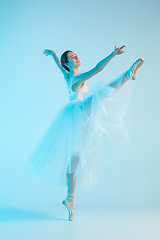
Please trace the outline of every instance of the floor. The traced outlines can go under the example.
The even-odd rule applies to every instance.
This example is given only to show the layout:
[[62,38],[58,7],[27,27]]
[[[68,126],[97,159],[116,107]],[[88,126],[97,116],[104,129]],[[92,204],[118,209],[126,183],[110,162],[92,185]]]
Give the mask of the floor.
[[140,208],[128,209],[103,208],[96,209],[90,208],[80,208],[76,209],[76,213],[73,222],[68,221],[68,212],[64,206],[60,206],[56,211],[51,210],[47,211],[34,211],[15,209],[0,209],[0,239],[3,240],[70,240],[91,240],[141,240],[160,240],[160,208],[144,209]]

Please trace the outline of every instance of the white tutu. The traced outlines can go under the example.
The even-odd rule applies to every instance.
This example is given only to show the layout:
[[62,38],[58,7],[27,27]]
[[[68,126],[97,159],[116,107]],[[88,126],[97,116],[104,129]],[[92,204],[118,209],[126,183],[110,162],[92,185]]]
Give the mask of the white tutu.
[[[86,81],[81,89],[74,92],[71,89],[72,80],[68,85],[70,101],[58,112],[43,135],[39,142],[27,159],[27,166],[33,173],[43,177],[47,181],[63,186],[67,186],[66,177],[66,172],[75,172],[76,182],[76,186],[87,186],[96,182],[99,171],[107,164],[115,153],[122,148],[123,144],[128,140],[128,132],[124,123],[124,119],[129,99],[132,82],[130,79],[120,88],[116,89],[103,82],[94,83],[92,86],[88,87]],[[124,78],[125,73],[116,78],[120,79]]]

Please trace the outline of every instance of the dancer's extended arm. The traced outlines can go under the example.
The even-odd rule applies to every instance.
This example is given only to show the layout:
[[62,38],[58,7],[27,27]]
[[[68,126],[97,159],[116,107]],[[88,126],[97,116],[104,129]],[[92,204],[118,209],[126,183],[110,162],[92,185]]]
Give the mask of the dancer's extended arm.
[[123,49],[126,46],[123,46],[120,48],[115,47],[115,50],[109,55],[102,60],[93,68],[91,70],[81,74],[77,76],[73,76],[73,81],[72,90],[76,89],[77,86],[81,83],[87,80],[92,77],[96,74],[103,70],[108,63],[117,55],[119,55],[124,52]]
[[45,49],[43,52],[45,55],[51,55],[53,58],[56,64],[63,74],[64,75],[68,75],[68,72],[63,68],[59,59],[54,51]]

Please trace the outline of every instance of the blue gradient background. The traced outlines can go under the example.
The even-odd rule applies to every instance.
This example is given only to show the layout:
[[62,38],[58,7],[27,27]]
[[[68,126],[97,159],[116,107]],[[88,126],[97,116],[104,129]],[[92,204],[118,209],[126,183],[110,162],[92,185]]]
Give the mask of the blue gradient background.
[[159,51],[160,34],[159,30],[160,16],[159,12],[160,6],[160,1],[145,1],[139,0],[133,1],[100,1],[96,0],[83,1],[53,1],[49,0],[43,1],[6,1],[0,2],[0,17],[1,33],[0,44],[1,48],[0,59],[0,77],[1,81],[0,94],[0,185],[1,192],[0,199],[0,208],[41,209],[52,209],[60,204],[66,194],[66,189],[46,183],[41,179],[32,175],[23,168],[25,159],[35,146],[55,115],[68,101],[68,93],[61,73],[51,57],[43,56],[43,49],[53,49],[59,57],[66,50],[70,49],[78,55],[81,61],[80,71],[86,71],[92,68],[102,59],[113,51],[115,46],[126,45],[125,53],[114,58],[104,70],[88,81],[110,81],[129,68],[137,58],[142,57],[146,60],[139,72],[137,79],[133,84],[132,94],[126,118],[131,139],[122,151],[101,174],[97,183],[89,189],[76,189],[76,206],[91,207],[101,206],[107,208],[120,206],[127,207],[155,207],[160,205],[160,193],[159,189],[160,181],[160,153],[159,138],[160,134],[159,91],[160,87],[159,72]]

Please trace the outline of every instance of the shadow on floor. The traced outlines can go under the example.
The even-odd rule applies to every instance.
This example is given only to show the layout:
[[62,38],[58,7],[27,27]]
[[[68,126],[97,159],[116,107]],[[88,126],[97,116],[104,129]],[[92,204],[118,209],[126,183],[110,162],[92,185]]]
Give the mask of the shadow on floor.
[[51,213],[36,211],[27,210],[19,209],[4,208],[0,208],[0,222],[24,221],[28,221],[39,220],[39,221],[44,220],[49,220],[64,221],[68,221],[67,219],[63,219],[57,218],[56,214],[54,213],[51,214]]

